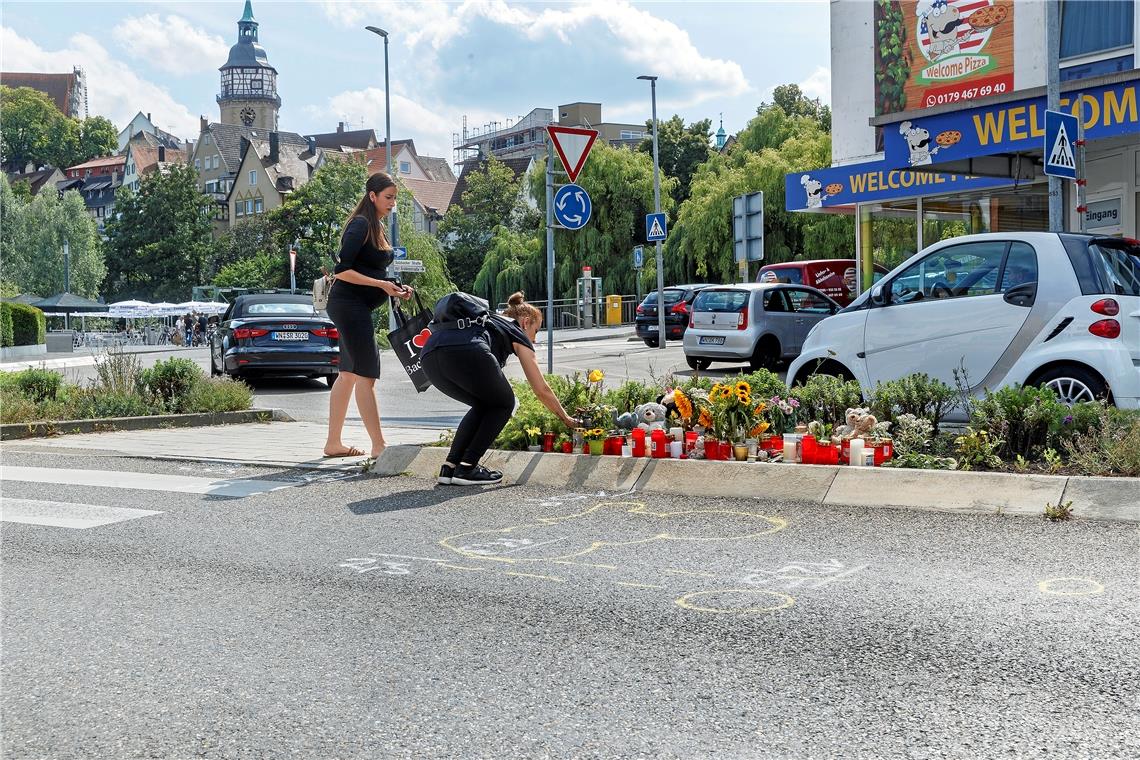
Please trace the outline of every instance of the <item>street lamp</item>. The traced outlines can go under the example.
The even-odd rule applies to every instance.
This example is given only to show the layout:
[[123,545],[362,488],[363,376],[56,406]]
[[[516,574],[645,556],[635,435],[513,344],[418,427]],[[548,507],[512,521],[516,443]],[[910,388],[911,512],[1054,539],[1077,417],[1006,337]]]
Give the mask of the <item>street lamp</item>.
[[[643,75],[636,78],[640,80],[649,81],[651,85],[651,93],[653,133],[654,191],[654,214],[661,214],[660,189],[660,176],[658,150],[658,127],[655,92],[657,76]],[[662,350],[666,348],[665,315],[663,294],[664,286],[662,241],[655,241],[656,258],[658,322],[658,348]]]
[[[389,70],[388,59],[388,51],[389,37],[388,32],[375,26],[366,26],[365,29],[383,38],[384,42],[384,72],[385,94],[385,141],[387,161],[387,172],[390,178],[395,181],[391,143]],[[397,213],[396,206],[393,206],[388,222],[389,241],[392,246],[396,248],[399,239],[397,221]],[[389,308],[389,324],[391,331],[396,329],[394,309]],[[389,275],[393,274],[390,270]]]

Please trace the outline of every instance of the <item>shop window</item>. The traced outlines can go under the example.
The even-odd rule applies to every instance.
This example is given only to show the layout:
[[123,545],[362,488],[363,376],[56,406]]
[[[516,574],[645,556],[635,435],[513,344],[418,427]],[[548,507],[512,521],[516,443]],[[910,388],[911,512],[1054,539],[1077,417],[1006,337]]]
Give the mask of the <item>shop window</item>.
[[1061,30],[1060,57],[1064,59],[1077,57],[1130,46],[1133,45],[1134,3],[1129,1],[1113,0],[1064,0],[1061,9]]

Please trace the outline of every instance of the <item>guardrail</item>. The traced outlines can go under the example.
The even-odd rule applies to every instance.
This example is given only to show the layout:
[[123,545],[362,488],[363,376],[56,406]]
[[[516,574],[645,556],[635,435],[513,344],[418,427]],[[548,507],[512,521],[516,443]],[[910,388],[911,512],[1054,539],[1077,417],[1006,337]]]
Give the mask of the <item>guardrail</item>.
[[[587,302],[582,299],[554,299],[553,304],[554,314],[553,327],[560,329],[568,329],[605,326],[617,324],[633,324],[636,314],[636,308],[640,302],[635,295],[621,295],[621,322],[614,323],[607,320],[607,308],[606,297],[591,300]],[[542,312],[545,318],[547,311],[547,300],[529,302]],[[499,303],[496,308],[500,313],[507,308],[507,303]]]

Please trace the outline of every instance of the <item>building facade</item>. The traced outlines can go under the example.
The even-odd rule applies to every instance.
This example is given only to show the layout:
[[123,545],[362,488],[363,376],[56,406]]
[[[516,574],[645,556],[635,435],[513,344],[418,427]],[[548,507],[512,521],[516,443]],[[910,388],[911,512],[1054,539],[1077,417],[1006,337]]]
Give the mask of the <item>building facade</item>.
[[277,70],[268,63],[266,52],[258,41],[258,24],[253,16],[251,0],[246,0],[242,18],[238,22],[238,41],[231,49],[227,61],[220,69],[220,91],[216,99],[219,106],[221,123],[244,126],[269,132],[278,130],[278,116],[281,100],[277,92]]
[[87,118],[88,110],[85,70],[76,65],[71,73],[56,74],[32,72],[0,72],[0,84],[12,88],[27,87],[41,92],[48,96],[59,111],[68,117],[81,120]]

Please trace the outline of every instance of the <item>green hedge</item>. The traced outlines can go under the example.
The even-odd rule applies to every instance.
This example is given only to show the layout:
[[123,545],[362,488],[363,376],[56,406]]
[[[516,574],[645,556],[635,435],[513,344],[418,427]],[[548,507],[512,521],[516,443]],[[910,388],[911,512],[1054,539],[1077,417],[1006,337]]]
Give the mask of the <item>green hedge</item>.
[[25,304],[6,302],[0,304],[0,345],[5,347],[16,346],[37,345],[45,342],[46,328],[46,320],[43,312]]

